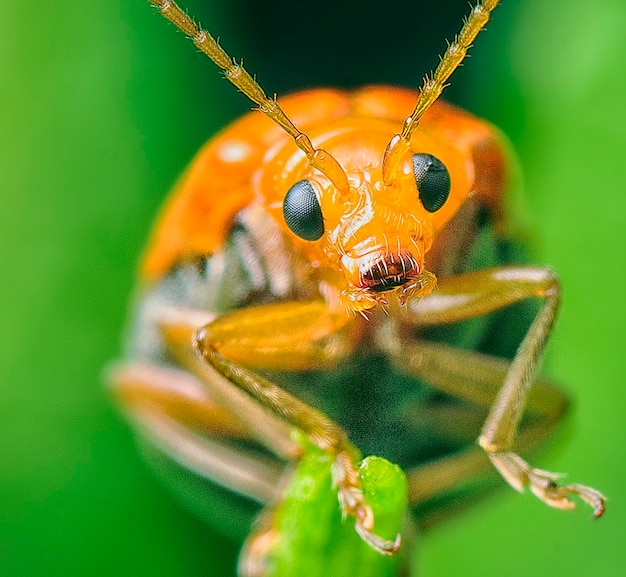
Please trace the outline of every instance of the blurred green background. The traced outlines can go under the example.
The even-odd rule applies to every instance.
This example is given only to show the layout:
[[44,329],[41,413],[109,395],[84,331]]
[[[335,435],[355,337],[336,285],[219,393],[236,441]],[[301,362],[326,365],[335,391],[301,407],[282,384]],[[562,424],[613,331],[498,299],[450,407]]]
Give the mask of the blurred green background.
[[[202,141],[250,106],[195,49],[142,0],[40,2],[6,2],[0,24],[0,341],[0,576],[157,576],[232,575],[237,545],[219,538],[164,490],[140,459],[130,433],[112,405],[101,382],[101,367],[116,357],[138,256],[155,213],[170,185]],[[554,266],[564,285],[564,307],[548,352],[547,371],[564,383],[576,403],[566,432],[537,463],[604,490],[610,498],[607,516],[591,522],[586,508],[570,513],[551,511],[530,496],[503,489],[496,497],[426,535],[419,542],[422,576],[626,575],[624,478],[625,399],[622,371],[625,320],[623,251],[626,246],[625,162],[626,129],[626,4],[621,0],[505,0],[445,96],[501,126],[514,142],[525,175],[526,201],[535,232],[535,262]],[[320,85],[350,86],[377,82],[416,85],[458,27],[467,8],[467,0],[378,2],[314,2],[232,0],[221,3],[188,0],[184,4],[257,74],[270,93]]]

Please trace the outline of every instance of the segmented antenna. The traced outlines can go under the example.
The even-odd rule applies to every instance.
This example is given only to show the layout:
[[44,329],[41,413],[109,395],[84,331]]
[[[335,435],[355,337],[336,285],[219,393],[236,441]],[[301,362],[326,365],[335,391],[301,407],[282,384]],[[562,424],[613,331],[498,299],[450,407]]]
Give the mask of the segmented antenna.
[[345,193],[349,192],[349,183],[345,173],[335,158],[329,153],[322,149],[315,149],[308,136],[300,131],[286,114],[274,98],[269,98],[262,88],[250,74],[228,54],[208,32],[198,27],[188,15],[172,0],[148,0],[153,4],[159,7],[161,13],[169,20],[190,37],[198,49],[208,56],[217,66],[225,72],[225,77],[253,102],[258,106],[260,111],[276,123],[288,134],[292,137],[295,143],[306,155],[311,165],[328,177],[339,190]]
[[491,13],[499,4],[499,0],[484,0],[474,7],[455,40],[448,47],[434,72],[429,76],[425,77],[414,109],[410,116],[405,120],[401,133],[394,136],[388,144],[383,157],[382,169],[384,182],[388,184],[394,179],[401,159],[409,151],[411,138],[423,115],[438,98],[446,86],[446,82],[457,67],[461,64],[478,33],[484,28],[490,17]]

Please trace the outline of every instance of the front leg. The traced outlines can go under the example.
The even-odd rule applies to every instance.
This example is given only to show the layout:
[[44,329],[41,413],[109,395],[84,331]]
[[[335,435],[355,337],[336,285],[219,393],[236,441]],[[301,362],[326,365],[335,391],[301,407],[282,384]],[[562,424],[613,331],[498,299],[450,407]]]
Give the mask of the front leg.
[[356,462],[359,457],[357,449],[351,445],[344,430],[324,415],[291,395],[272,382],[254,372],[255,369],[276,370],[305,370],[323,367],[332,368],[352,350],[358,339],[357,324],[346,315],[331,312],[322,301],[304,302],[292,302],[241,309],[221,316],[197,331],[194,340],[194,347],[207,364],[225,378],[228,383],[264,408],[270,414],[302,432],[312,444],[333,457],[333,477],[343,512],[355,517],[357,530],[364,540],[380,552],[393,553],[399,548],[399,539],[393,542],[382,539],[374,533],[374,518],[370,508],[363,497]]
[[[491,312],[527,298],[542,298],[544,302],[518,349],[492,404],[478,440],[493,464],[509,484],[520,491],[528,485],[535,495],[551,506],[559,508],[572,508],[571,495],[577,495],[592,506],[596,517],[603,514],[605,497],[594,489],[578,484],[572,484],[561,487],[557,485],[558,475],[532,467],[511,449],[516,436],[519,423],[524,413],[530,387],[535,379],[538,362],[554,323],[560,300],[560,289],[556,275],[549,269],[512,266],[474,272],[441,280],[437,291],[410,306],[411,321],[420,326],[424,326],[455,322]],[[471,375],[474,365],[461,362],[447,364],[443,374],[447,374],[446,383],[458,382],[452,388],[462,395],[465,377]]]

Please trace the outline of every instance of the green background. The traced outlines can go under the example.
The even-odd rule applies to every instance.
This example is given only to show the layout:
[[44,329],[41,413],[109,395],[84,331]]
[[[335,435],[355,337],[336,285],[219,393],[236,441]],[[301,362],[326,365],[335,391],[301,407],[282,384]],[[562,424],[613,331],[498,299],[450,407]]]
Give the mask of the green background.
[[[155,576],[231,575],[237,546],[216,536],[162,488],[138,457],[131,434],[112,405],[101,381],[101,367],[116,356],[137,260],[151,221],[169,186],[204,139],[249,107],[189,43],[141,0],[68,1],[62,2],[5,2],[0,23],[0,576],[150,575]],[[574,513],[553,512],[529,496],[507,490],[421,538],[419,549],[422,576],[626,575],[624,460],[624,297],[626,101],[626,4],[621,0],[505,0],[446,95],[504,128],[519,153],[525,178],[527,211],[533,224],[536,262],[555,267],[564,285],[564,307],[548,352],[547,371],[563,382],[576,403],[565,434],[540,458],[540,465],[602,489],[610,498],[606,518],[591,522],[584,507]],[[186,6],[256,73],[271,93],[318,85],[354,85],[376,82],[416,85],[458,27],[467,1],[378,3],[287,2],[229,1],[227,10],[201,0],[189,1]]]

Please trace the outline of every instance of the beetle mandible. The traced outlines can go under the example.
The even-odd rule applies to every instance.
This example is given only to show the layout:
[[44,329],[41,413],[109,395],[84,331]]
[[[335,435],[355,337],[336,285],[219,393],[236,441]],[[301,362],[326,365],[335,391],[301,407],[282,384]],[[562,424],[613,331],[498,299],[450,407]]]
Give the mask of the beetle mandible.
[[[356,531],[373,550],[392,555],[400,547],[400,537],[385,539],[377,533],[376,518],[362,490],[358,468],[361,452],[380,455],[400,464],[407,474],[409,502],[414,510],[492,465],[518,491],[527,487],[551,507],[572,508],[574,495],[591,505],[596,517],[604,513],[604,495],[581,484],[558,485],[557,475],[532,467],[520,454],[545,438],[564,413],[565,397],[537,373],[538,361],[555,320],[560,298],[558,279],[551,269],[515,264],[515,243],[508,235],[504,196],[509,175],[506,147],[501,134],[488,123],[438,99],[499,0],[484,0],[475,6],[435,70],[416,91],[377,85],[349,92],[331,89],[310,90],[278,100],[268,97],[256,80],[171,0],[150,0],[206,54],[259,109],[237,120],[205,145],[177,184],[155,228],[142,264],[139,294],[127,358],[112,373],[115,393],[138,430],[173,460],[234,492],[268,504],[280,502],[283,477],[292,471],[284,464],[302,459],[308,443],[331,459],[332,480],[343,515],[354,517]],[[499,333],[503,320],[493,314],[519,302],[541,301],[511,361],[489,355],[488,338]],[[276,530],[268,513],[247,544],[242,572],[255,575],[264,551],[263,539]],[[453,421],[459,430],[451,436],[441,422]],[[485,421],[480,430],[471,429],[477,414]],[[440,336],[450,325],[459,327],[455,335]]]

